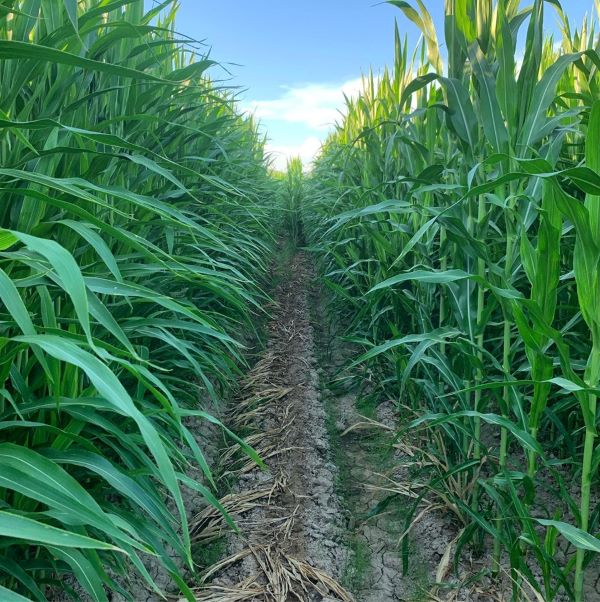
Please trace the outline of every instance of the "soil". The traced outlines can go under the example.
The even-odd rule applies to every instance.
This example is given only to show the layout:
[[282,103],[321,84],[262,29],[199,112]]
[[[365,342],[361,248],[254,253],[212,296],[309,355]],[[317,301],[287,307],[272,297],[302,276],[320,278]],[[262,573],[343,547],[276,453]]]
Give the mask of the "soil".
[[[377,512],[372,512],[398,487],[410,488],[410,449],[393,443],[393,435],[399,420],[394,403],[382,403],[365,415],[358,410],[362,403],[355,386],[345,387],[343,371],[354,350],[341,341],[338,323],[327,311],[306,256],[300,252],[280,265],[267,350],[245,381],[226,421],[232,429],[243,434],[266,461],[267,469],[262,471],[235,446],[223,453],[221,471],[230,484],[230,493],[222,499],[242,533],[226,535],[225,554],[205,572],[206,585],[197,590],[197,599],[215,602],[252,600],[276,602],[354,600],[361,602],[452,600],[459,602],[480,602],[505,599],[488,589],[462,583],[482,568],[487,559],[464,559],[448,590],[441,591],[434,582],[450,577],[452,551],[458,529],[451,516],[433,506],[414,523],[407,537],[410,561],[405,572],[400,543],[410,498],[400,498]],[[194,536],[205,544],[227,531],[220,516],[212,511],[197,517]]]
[[[467,602],[502,600],[500,596],[479,584],[468,587],[461,584],[483,567],[467,558],[460,565],[457,579],[451,575],[451,560],[458,529],[452,516],[433,505],[422,504],[407,533],[407,512],[416,494],[409,470],[415,459],[409,446],[396,442],[395,434],[401,421],[395,403],[371,398],[369,384],[358,387],[345,369],[356,351],[346,343],[342,343],[338,320],[333,319],[322,296],[317,292],[314,299],[316,319],[323,327],[319,346],[325,357],[325,395],[330,417],[330,435],[338,451],[336,462],[344,478],[339,487],[348,512],[353,516],[347,537],[353,557],[347,568],[344,581],[361,602],[448,600]],[[447,581],[450,589],[442,591],[434,584],[443,580]],[[403,494],[389,497],[399,491]],[[406,548],[400,544],[404,538]]]
[[[332,461],[327,431],[325,410],[319,392],[313,329],[310,318],[308,291],[313,275],[304,254],[299,252],[280,266],[269,328],[269,341],[264,355],[247,377],[239,397],[233,404],[227,423],[234,431],[243,433],[265,461],[266,466],[263,470],[242,454],[237,446],[227,449],[223,456],[222,474],[232,482],[232,491],[224,500],[240,530],[240,535],[229,534],[226,545],[228,554],[205,573],[211,584],[198,589],[197,600],[258,600],[281,602],[289,600],[315,601],[354,600],[338,582],[347,561],[347,550],[343,540],[342,507],[335,491],[338,471]],[[215,531],[215,522],[223,524],[219,516],[198,516],[194,536],[203,540]]]

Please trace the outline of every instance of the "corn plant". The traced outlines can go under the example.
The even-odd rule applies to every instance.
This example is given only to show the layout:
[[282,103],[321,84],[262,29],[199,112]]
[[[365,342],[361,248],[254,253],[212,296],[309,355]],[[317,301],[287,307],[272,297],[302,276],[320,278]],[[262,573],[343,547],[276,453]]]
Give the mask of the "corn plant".
[[[194,568],[182,490],[194,490],[215,506],[214,481],[200,441],[188,426],[193,417],[218,423],[205,409],[225,395],[243,364],[239,333],[252,334],[252,318],[263,297],[260,286],[271,238],[265,217],[271,188],[263,158],[263,143],[252,121],[239,116],[232,96],[209,81],[207,70],[213,66],[201,44],[175,33],[176,2],[166,1],[145,12],[143,0],[7,0],[0,9],[0,294],[2,357],[0,364],[0,535],[0,598],[46,600],[54,587],[95,600],[108,600],[106,591],[119,592],[132,601],[138,593],[127,578],[133,573],[152,591],[163,595],[141,559],[149,554],[158,558],[177,590],[194,600],[183,573]],[[199,470],[203,478],[190,478],[192,466]]]
[[301,216],[301,209],[304,195],[303,172],[302,160],[298,157],[289,160],[287,165],[284,188],[282,192],[284,201],[283,208],[285,215],[283,227],[290,237],[294,244],[300,243],[303,238]]
[[[540,0],[525,8],[515,0],[446,0],[445,5],[445,66],[437,32],[423,2],[390,1],[421,29],[423,39],[412,56],[396,30],[396,57],[393,70],[366,77],[363,94],[347,102],[346,115],[326,143],[311,178],[310,202],[303,217],[314,246],[320,249],[325,278],[348,324],[348,337],[365,348],[352,365],[364,365],[375,377],[382,395],[394,397],[407,412],[406,427],[426,429],[440,468],[422,477],[451,506],[463,528],[457,550],[469,542],[479,549],[492,548],[490,572],[500,577],[508,564],[515,600],[520,598],[524,578],[549,601],[560,591],[582,601],[585,568],[599,549],[597,515],[591,507],[597,475],[594,445],[597,424],[595,339],[598,250],[594,238],[598,188],[597,121],[599,42],[594,19],[590,17],[575,31],[558,3],[549,8]],[[557,42],[543,29],[548,10],[554,10],[562,21],[562,39]],[[576,476],[581,482],[579,501],[570,494],[567,483]],[[516,51],[519,31],[527,27],[521,61]],[[541,501],[551,489],[551,478],[560,484],[550,504]],[[568,561],[559,562],[559,546]]]

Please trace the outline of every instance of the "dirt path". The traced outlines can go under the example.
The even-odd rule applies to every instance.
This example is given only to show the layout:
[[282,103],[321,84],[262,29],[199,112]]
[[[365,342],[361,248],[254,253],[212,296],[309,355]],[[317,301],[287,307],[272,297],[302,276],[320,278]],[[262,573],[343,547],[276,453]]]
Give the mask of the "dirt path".
[[[347,550],[343,542],[342,509],[335,492],[336,468],[332,463],[326,428],[326,417],[319,393],[312,325],[310,319],[308,292],[312,274],[305,256],[300,252],[282,264],[276,276],[280,281],[274,296],[276,304],[272,309],[268,345],[263,356],[245,380],[239,397],[232,405],[228,423],[231,428],[244,435],[260,454],[268,467],[262,470],[240,453],[238,446],[228,448],[221,458],[224,477],[233,481],[232,493],[222,500],[242,532],[228,537],[226,558],[213,565],[206,574],[212,585],[198,590],[198,600],[217,602],[249,600],[283,602],[290,600],[311,601],[351,601],[352,597],[337,583],[346,563]],[[208,541],[219,532],[223,522],[215,512],[208,510],[196,518],[193,535],[196,541]]]
[[[217,471],[229,493],[220,501],[241,531],[236,535],[216,508],[208,507],[192,519],[192,540],[205,555],[215,541],[219,545],[202,560],[208,568],[203,575],[205,585],[196,590],[197,601],[211,602],[426,602],[502,602],[511,598],[510,584],[494,582],[483,574],[491,562],[489,551],[475,558],[470,552],[461,554],[456,575],[451,569],[461,527],[443,502],[426,495],[415,514],[406,514],[423,487],[411,471],[421,461],[420,442],[409,435],[398,442],[395,437],[400,418],[395,404],[368,393],[372,387],[345,369],[356,351],[342,340],[340,321],[326,310],[326,297],[315,285],[309,257],[300,252],[290,257],[282,250],[274,276],[277,285],[268,328],[268,346],[240,386],[240,392],[222,420],[256,450],[267,466],[261,468],[235,445],[222,450]],[[400,547],[400,540],[407,542],[407,549]]]
[[454,595],[437,597],[433,582],[448,573],[452,541],[457,532],[446,516],[427,514],[411,528],[410,568],[404,573],[399,542],[405,528],[405,510],[411,497],[399,499],[375,514],[373,510],[397,488],[410,490],[409,452],[399,445],[389,453],[398,419],[392,402],[361,409],[356,383],[345,381],[349,374],[343,370],[354,351],[340,339],[338,322],[325,311],[323,296],[314,287],[310,259],[300,252],[291,258],[281,257],[274,277],[278,283],[270,312],[267,348],[245,380],[224,421],[232,430],[244,436],[264,460],[267,468],[262,470],[235,445],[223,450],[219,472],[231,491],[221,501],[239,527],[240,535],[233,534],[218,511],[209,507],[193,521],[192,541],[205,545],[226,533],[226,546],[204,574],[208,585],[198,589],[197,600],[212,602],[335,602],[378,602],[440,600],[471,602],[497,599],[458,591]]
[[397,443],[392,446],[398,418],[393,402],[379,403],[369,409],[361,406],[360,389],[344,369],[354,350],[341,340],[339,323],[325,309],[324,297],[315,289],[310,260],[302,252],[287,258],[283,252],[273,278],[279,283],[275,291],[266,349],[245,380],[224,421],[232,430],[244,436],[264,460],[267,468],[261,469],[235,445],[222,451],[219,471],[230,493],[220,500],[241,531],[234,535],[215,508],[208,508],[193,519],[192,541],[203,546],[225,536],[226,542],[203,576],[207,585],[197,590],[197,600],[212,602],[335,602],[377,602],[441,600],[481,602],[499,599],[457,586],[447,597],[433,583],[448,576],[456,529],[448,515],[432,513],[419,515],[410,530],[410,567],[404,572],[400,543],[405,527],[405,513],[412,496],[400,496],[379,511],[373,512],[393,491],[411,492],[410,450]]

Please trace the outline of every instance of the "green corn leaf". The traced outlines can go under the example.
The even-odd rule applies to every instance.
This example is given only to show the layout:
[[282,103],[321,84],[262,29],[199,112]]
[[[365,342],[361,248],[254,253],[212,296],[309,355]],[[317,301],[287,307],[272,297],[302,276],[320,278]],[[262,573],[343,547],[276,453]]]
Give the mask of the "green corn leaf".
[[459,336],[461,332],[455,329],[449,328],[442,328],[426,333],[409,335],[396,339],[388,341],[380,345],[374,347],[354,361],[351,365],[354,366],[367,361],[375,357],[392,349],[412,343],[416,343],[424,341],[431,341],[439,343],[451,338]]
[[[159,473],[164,481],[165,485],[176,502],[183,525],[187,525],[182,497],[171,461],[163,444],[150,420],[137,409],[129,395],[112,371],[97,358],[70,342],[48,335],[27,336],[19,337],[15,339],[34,345],[38,345],[50,355],[60,360],[76,366],[83,370],[98,391],[118,412],[133,419],[137,424],[141,434],[148,448],[156,460]],[[184,538],[189,548],[189,533],[184,528]]]
[[[26,335],[35,335],[37,332],[26,307],[13,282],[5,272],[0,267],[0,298],[12,316],[22,332]],[[33,351],[44,370],[50,382],[54,382],[54,377],[43,354],[35,347]]]
[[73,66],[129,79],[163,82],[163,80],[151,74],[120,66],[84,58],[64,51],[49,47],[40,46],[20,41],[14,41],[0,40],[0,60],[13,59],[30,59],[43,63],[52,63]]
[[31,599],[23,596],[12,591],[11,591],[4,587],[0,585],[0,594],[2,595],[2,599],[8,602],[31,602]]
[[389,288],[407,281],[422,282],[428,284],[446,284],[468,279],[476,282],[482,286],[491,290],[500,297],[508,299],[518,299],[522,297],[518,291],[494,286],[481,277],[461,270],[456,269],[437,272],[422,270],[417,270],[398,275],[390,278],[376,285],[367,292],[371,293]]
[[66,12],[71,23],[76,33],[78,33],[79,27],[78,27],[77,4],[77,0],[64,0],[64,4]]
[[535,519],[535,521],[544,526],[554,528],[572,544],[577,548],[587,550],[598,553],[600,553],[600,539],[597,538],[565,522],[545,519]]
[[66,563],[71,566],[74,575],[94,602],[108,602],[108,598],[103,586],[103,579],[94,568],[91,562],[85,556],[82,552],[72,549],[63,549],[56,547],[49,547],[49,551],[55,556]]
[[566,68],[575,61],[579,59],[581,55],[577,53],[562,56],[552,65],[548,68],[538,83],[534,86],[531,102],[531,109],[526,118],[519,136],[517,144],[520,156],[524,156],[530,149],[540,138],[540,132],[547,117],[546,112],[555,98],[556,94],[556,87]]
[[478,412],[471,410],[464,410],[450,414],[427,414],[411,422],[410,428],[415,428],[425,423],[432,425],[445,424],[443,423],[454,422],[466,417],[478,418],[487,423],[503,427],[515,437],[525,449],[532,451],[542,455],[543,451],[538,442],[528,433],[520,428],[509,420],[501,416],[495,414]]
[[74,230],[85,240],[91,245],[118,282],[122,281],[122,276],[116,259],[114,255],[107,244],[98,233],[93,230],[89,225],[78,221],[68,219],[56,222],[66,226]]
[[476,146],[478,138],[478,125],[473,106],[468,93],[463,84],[460,80],[451,78],[440,78],[440,81],[444,84],[448,98],[448,108],[450,112],[450,122],[459,138],[467,144],[467,147],[471,153]]
[[91,346],[93,346],[89,316],[89,310],[85,285],[80,269],[71,254],[59,244],[54,241],[32,236],[21,232],[12,231],[12,235],[25,244],[28,249],[43,256],[51,265],[60,279],[65,290],[69,294],[81,325]]
[[481,120],[484,132],[488,141],[496,152],[505,152],[508,144],[509,136],[496,96],[497,86],[489,64],[480,49],[478,48],[470,53],[471,63],[478,81],[480,89],[479,96],[480,100]]
[[4,537],[32,542],[36,542],[47,545],[73,548],[110,550],[122,552],[120,548],[94,539],[48,525],[35,520],[4,511],[0,511],[0,534]]

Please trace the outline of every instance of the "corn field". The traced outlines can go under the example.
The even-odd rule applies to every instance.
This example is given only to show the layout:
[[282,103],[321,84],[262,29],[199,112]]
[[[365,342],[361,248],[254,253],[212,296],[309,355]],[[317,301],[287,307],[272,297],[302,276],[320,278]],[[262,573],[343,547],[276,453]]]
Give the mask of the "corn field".
[[[581,601],[585,570],[598,546],[600,508],[591,488],[597,484],[600,450],[596,437],[600,359],[599,250],[600,153],[599,41],[594,18],[577,25],[568,22],[567,11],[539,0],[524,10],[517,1],[447,0],[444,36],[437,32],[424,5],[392,1],[421,30],[423,42],[412,54],[397,30],[395,66],[380,77],[366,76],[363,95],[348,102],[346,118],[329,138],[312,176],[314,190],[305,219],[321,252],[328,281],[350,325],[348,336],[365,348],[357,360],[382,392],[403,406],[407,421],[398,437],[413,429],[427,429],[428,453],[435,458],[420,477],[455,512],[463,527],[458,545],[481,546],[486,538],[494,541],[494,572],[509,563],[516,598],[523,579],[535,583],[544,600],[553,600],[560,590]],[[553,11],[562,21],[562,37],[556,40],[544,33],[544,22]],[[526,26],[526,44],[521,57],[517,52],[518,32]],[[532,562],[542,570],[534,575]]]
[[[394,64],[381,73],[365,75],[361,95],[347,98],[345,110],[308,174],[294,158],[285,174],[273,173],[256,120],[240,111],[234,90],[210,78],[220,69],[201,43],[176,33],[177,2],[166,0],[148,9],[142,0],[4,0],[0,5],[0,518],[0,600],[147,600],[134,588],[142,587],[160,600],[168,593],[149,568],[149,558],[170,577],[169,594],[189,600],[288,600],[274,597],[201,597],[185,491],[191,491],[234,531],[218,477],[219,464],[202,429],[209,426],[253,464],[263,465],[256,441],[211,412],[234,398],[270,311],[272,270],[281,237],[310,254],[327,295],[330,318],[343,327],[339,338],[354,351],[342,370],[364,398],[393,401],[399,415],[393,441],[417,441],[410,496],[392,491],[381,506],[396,500],[407,507],[402,527],[408,533],[427,496],[453,517],[459,531],[451,554],[490,557],[484,572],[496,583],[508,584],[506,600],[592,600],[586,589],[600,571],[599,413],[600,377],[600,46],[597,17],[570,23],[568,3],[538,0],[526,7],[518,0],[445,0],[444,32],[437,31],[423,1],[388,0],[398,8]],[[413,51],[400,30],[408,19],[421,31],[421,41]],[[404,572],[412,563],[409,536],[398,540]],[[548,34],[547,20],[560,19],[560,36]]]
[[[68,572],[91,600],[108,600],[106,591],[121,591],[114,575],[137,570],[150,589],[159,590],[140,559],[144,553],[157,557],[191,600],[181,569],[193,563],[181,487],[193,487],[212,504],[219,504],[211,491],[211,469],[187,425],[192,417],[212,420],[200,410],[199,397],[219,398],[243,365],[238,331],[253,331],[251,318],[259,304],[270,239],[264,220],[269,187],[261,140],[252,121],[237,115],[231,95],[210,82],[205,73],[212,63],[194,41],[179,38],[174,29],[175,3],[165,2],[145,13],[142,0],[86,1],[27,0],[3,2],[0,12],[0,139],[2,352],[0,483],[2,504],[1,517],[0,600],[47,599],[45,592]],[[207,484],[187,478],[185,468],[192,463],[203,471]]]

